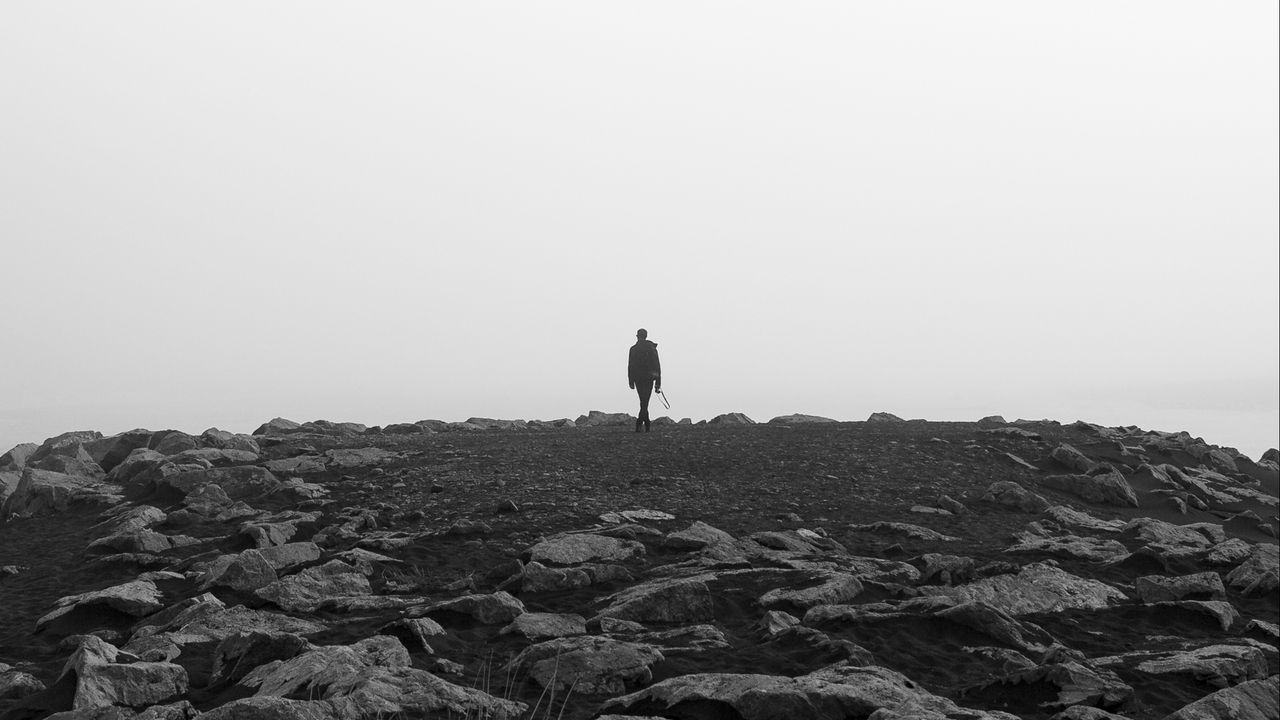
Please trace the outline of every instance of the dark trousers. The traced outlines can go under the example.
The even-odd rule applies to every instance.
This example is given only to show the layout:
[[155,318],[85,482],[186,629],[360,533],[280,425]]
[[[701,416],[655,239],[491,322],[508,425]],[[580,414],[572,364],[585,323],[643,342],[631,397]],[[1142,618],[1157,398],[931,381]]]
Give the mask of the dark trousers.
[[647,427],[650,422],[650,418],[648,409],[649,403],[654,387],[654,380],[649,380],[637,381],[635,383],[640,402],[640,412],[637,420],[637,424],[643,422]]

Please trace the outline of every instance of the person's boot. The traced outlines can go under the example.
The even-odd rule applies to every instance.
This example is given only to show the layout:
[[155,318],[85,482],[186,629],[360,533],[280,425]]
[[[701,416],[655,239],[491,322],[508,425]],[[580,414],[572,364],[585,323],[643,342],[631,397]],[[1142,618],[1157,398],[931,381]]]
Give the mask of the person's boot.
[[650,433],[650,423],[647,419],[644,423],[644,432],[648,433],[649,431]]
[[635,425],[635,432],[637,433],[641,432],[642,423],[643,421],[639,419],[637,419]]

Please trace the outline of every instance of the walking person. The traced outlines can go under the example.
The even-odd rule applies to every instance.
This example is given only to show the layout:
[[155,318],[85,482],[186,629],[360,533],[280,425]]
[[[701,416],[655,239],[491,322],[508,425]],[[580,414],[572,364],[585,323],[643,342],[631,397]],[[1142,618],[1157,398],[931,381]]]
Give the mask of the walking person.
[[654,390],[661,392],[661,371],[659,358],[655,343],[647,339],[647,330],[642,328],[637,331],[637,342],[629,349],[628,374],[629,387],[637,391],[640,402],[640,411],[635,426],[635,432],[650,432],[650,419],[648,408],[651,395]]

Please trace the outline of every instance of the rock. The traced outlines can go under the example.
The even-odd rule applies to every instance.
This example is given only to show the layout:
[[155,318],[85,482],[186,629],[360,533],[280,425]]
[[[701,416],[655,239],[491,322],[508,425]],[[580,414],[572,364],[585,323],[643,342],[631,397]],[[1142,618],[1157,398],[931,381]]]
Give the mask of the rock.
[[176,548],[193,546],[205,542],[200,539],[183,535],[169,536],[146,528],[122,532],[97,539],[90,543],[86,548],[86,554],[105,554],[110,552],[163,554]]
[[540,563],[531,561],[522,566],[519,577],[523,592],[544,592],[574,589],[600,583],[633,580],[631,575],[623,566],[590,564],[573,568],[550,568]]
[[1124,593],[1106,584],[1072,575],[1052,566],[1041,563],[1034,563],[1023,567],[1017,574],[990,577],[955,587],[930,586],[919,588],[922,594],[951,597],[962,602],[978,601],[986,603],[1014,616],[1045,612],[1056,612],[1068,609],[1099,609],[1125,599]]
[[[257,550],[263,559],[277,572],[314,562],[320,558],[321,552],[319,546],[312,542],[296,542]],[[363,572],[358,564],[353,562],[357,569]],[[345,561],[348,557],[339,557]]]
[[1175,577],[1155,576],[1145,576],[1137,578],[1135,582],[1135,590],[1139,598],[1146,603],[1181,600],[1185,598],[1215,600],[1225,599],[1226,593],[1222,580],[1218,573],[1211,571]]
[[625,692],[625,684],[646,684],[652,680],[651,665],[664,659],[664,655],[653,646],[593,636],[578,636],[559,638],[536,644],[524,650],[506,666],[506,671],[513,672],[518,668],[527,668],[528,674],[541,686],[558,691],[573,687],[575,692],[594,694]]
[[0,470],[20,470],[25,467],[30,457],[38,450],[40,446],[34,443],[22,443],[15,446],[0,456]]
[[765,612],[758,626],[766,635],[771,637],[776,636],[790,628],[800,625],[800,619],[786,612],[773,610],[770,610]]
[[[469,689],[444,681],[428,672],[411,667],[408,652],[393,637],[375,636],[349,646],[327,646],[316,648],[288,660],[269,663],[252,670],[240,684],[255,689],[258,696],[299,696],[328,701],[337,718],[360,718],[369,720],[400,715],[437,717],[449,714],[505,720],[517,720],[528,708],[525,704],[495,698],[479,690]],[[227,715],[228,720],[245,715]]]
[[173,474],[162,479],[158,484],[172,488],[184,495],[208,483],[219,486],[231,500],[247,500],[257,498],[280,489],[281,483],[274,474],[262,467],[254,466],[238,466],[236,467],[214,468]]
[[606,413],[599,411],[591,410],[587,415],[579,416],[574,423],[578,427],[597,427],[620,426],[629,426],[633,424],[636,418],[626,413]]
[[227,587],[243,592],[257,591],[271,586],[279,582],[275,569],[259,550],[250,549],[237,554],[220,556],[206,565],[192,568],[201,573],[199,588],[203,590],[218,586]]
[[1024,553],[1081,559],[1096,562],[1112,562],[1122,560],[1128,556],[1129,552],[1125,545],[1119,541],[1085,536],[1068,535],[1044,537],[1025,532],[1015,534],[1016,544],[1006,549],[1007,553]]
[[1219,690],[1194,702],[1167,716],[1164,720],[1274,720],[1280,717],[1280,683],[1276,675],[1269,678],[1246,681],[1235,686]]
[[39,679],[25,672],[14,670],[0,672],[0,701],[20,699],[45,690],[45,685]]
[[82,636],[79,646],[66,663],[54,687],[74,687],[73,709],[80,709],[114,705],[138,707],[162,703],[185,694],[188,688],[187,672],[182,667],[174,664],[148,662],[116,663],[119,652],[115,647],[92,635]]
[[1220,601],[1183,600],[1165,601],[1154,603],[1157,607],[1177,608],[1189,610],[1207,615],[1216,620],[1223,632],[1227,632],[1240,616],[1238,612],[1229,602]]
[[965,505],[947,495],[942,495],[936,502],[937,506],[955,515],[961,515],[966,513],[967,509]]
[[726,425],[754,425],[756,422],[744,414],[739,412],[732,412],[719,415],[707,421],[707,424]]
[[600,535],[583,533],[561,535],[539,542],[528,550],[531,561],[552,565],[575,565],[592,561],[621,562],[643,555],[644,547],[640,543]]
[[[121,649],[140,657],[153,653],[162,656],[177,657],[186,646],[219,642],[235,634],[256,631],[267,633],[287,633],[306,635],[321,632],[326,626],[314,621],[237,606],[227,609],[213,595],[204,595],[144,620],[136,629],[133,638]],[[179,607],[178,612],[170,612]]]
[[420,647],[428,654],[434,654],[434,650],[429,643],[429,638],[445,635],[446,631],[440,624],[429,618],[405,618],[390,623],[380,628],[379,633],[395,636],[403,642],[407,640],[411,642],[413,646]]
[[853,531],[865,531],[886,534],[897,534],[920,540],[942,542],[960,541],[960,538],[942,534],[925,527],[906,523],[880,521],[869,524],[855,524],[847,526]]
[[68,474],[28,467],[23,470],[19,480],[0,506],[0,519],[15,514],[27,516],[66,511],[71,505],[78,503],[96,502],[114,504],[122,499],[113,487],[96,478]]
[[531,640],[540,640],[586,634],[586,619],[580,615],[572,614],[534,613],[527,612],[516,617],[512,623],[501,629],[500,634],[519,634]]
[[848,718],[874,718],[880,720],[911,718],[934,720],[950,717],[971,720],[995,720],[998,716],[974,710],[961,709],[949,700],[930,694],[901,674],[883,667],[833,666],[798,677],[789,677],[755,674],[704,673],[683,675],[664,680],[642,690],[606,701],[600,711],[629,714],[658,712],[665,716],[703,717],[698,709],[725,706],[741,720],[777,720],[781,718],[805,718],[809,720],[844,720]]
[[977,432],[987,434],[1034,441],[1039,441],[1043,438],[1040,433],[1022,428],[1016,427],[1002,427],[998,428],[981,429]]
[[837,572],[830,572],[819,577],[820,583],[816,586],[801,588],[779,588],[768,591],[758,599],[759,604],[766,608],[791,607],[806,609],[823,604],[840,604],[851,600],[863,591],[863,584],[853,575]]
[[1115,533],[1120,532],[1127,526],[1123,520],[1106,520],[1100,519],[1086,512],[1060,505],[1056,505],[1046,509],[1046,514],[1055,521],[1065,526],[1107,533]]
[[663,579],[646,582],[625,589],[607,598],[609,605],[597,614],[597,618],[609,617],[637,622],[674,623],[686,624],[714,620],[714,610],[710,591],[702,578],[684,579]]
[[1226,579],[1230,586],[1241,589],[1244,594],[1259,594],[1274,593],[1280,584],[1280,548],[1276,545],[1268,543],[1259,543],[1252,547],[1249,557],[1238,566],[1227,574]]
[[[371,589],[368,579],[354,568],[339,560],[332,560],[322,565],[305,569],[297,574],[284,577],[262,587],[255,592],[258,597],[270,601],[286,611],[299,612],[311,612],[318,608],[322,602],[335,598],[370,595]],[[241,555],[258,552],[249,550]]]
[[249,631],[236,633],[223,639],[214,650],[209,686],[214,687],[237,682],[255,668],[270,662],[290,659],[302,653],[310,644],[300,636],[293,633]]
[[167,518],[167,514],[158,508],[150,505],[139,505],[134,507],[122,506],[104,513],[105,520],[91,528],[92,532],[103,532],[107,534],[120,533],[147,528],[163,523]]
[[37,620],[36,625],[37,629],[43,628],[53,621],[76,610],[98,606],[107,607],[125,614],[140,617],[156,612],[164,607],[161,593],[153,582],[145,580],[136,580],[99,590],[63,597],[56,601],[54,610]]
[[891,413],[883,412],[873,412],[868,418],[866,422],[890,422],[894,423],[905,422],[902,418]]
[[1071,493],[1089,502],[1119,506],[1139,507],[1137,496],[1122,474],[1114,470],[1102,474],[1090,475],[1081,474],[1067,475],[1052,475],[1041,478],[1039,482],[1044,486]]
[[371,466],[387,463],[400,457],[398,453],[393,452],[374,447],[353,449],[337,449],[326,451],[325,455],[328,459],[327,465],[340,469]]
[[1114,673],[1108,670],[1091,668],[1078,662],[1069,660],[1064,662],[1042,665],[1031,669],[1014,672],[984,686],[989,687],[997,684],[1017,686],[1043,682],[1059,687],[1059,691],[1055,702],[1040,705],[1050,710],[1079,705],[1116,709],[1129,702],[1134,697],[1134,689],[1125,683]]
[[149,447],[162,455],[169,456],[176,455],[184,451],[197,449],[201,446],[195,437],[183,432],[175,430],[166,430],[153,433],[149,443]]
[[1111,713],[1096,707],[1091,707],[1080,705],[1076,705],[1068,708],[1052,716],[1049,720],[1129,720],[1127,717]]
[[716,546],[732,546],[736,540],[729,534],[701,521],[694,521],[688,528],[670,533],[665,538],[663,544],[670,548],[678,550],[701,550],[707,547]]
[[350,720],[361,716],[342,717],[332,702],[311,700],[293,700],[270,696],[255,696],[232,701],[201,714],[199,720]]
[[1117,656],[1093,659],[1094,664],[1106,667],[1115,666],[1135,669],[1140,672],[1153,675],[1184,674],[1218,688],[1268,677],[1268,665],[1263,653],[1255,647],[1244,645],[1231,645],[1219,644],[1189,650],[1166,652],[1138,652]]
[[1041,496],[1012,481],[998,481],[991,484],[982,498],[983,501],[1014,508],[1022,512],[1035,513],[1041,513],[1048,509],[1051,504]]
[[[1010,462],[1023,469],[1038,472],[1039,468],[1016,454],[1006,452],[1001,455]],[[980,446],[971,446],[979,449],[980,449]]]
[[836,423],[836,420],[829,418],[820,416],[801,414],[793,414],[789,415],[774,417],[767,424],[782,425],[812,424],[817,423]]
[[1086,474],[1095,469],[1099,464],[1095,461],[1090,459],[1075,447],[1064,443],[1055,448],[1050,454],[1051,458],[1060,465],[1079,474]]
[[302,431],[301,424],[283,418],[277,417],[258,427],[252,434],[253,436],[274,435],[281,435],[294,433]]
[[306,474],[323,472],[326,468],[325,458],[317,455],[303,455],[295,457],[271,460],[263,463],[263,467],[274,473],[283,474]]
[[926,608],[924,614],[975,630],[1002,643],[1033,653],[1044,653],[1056,644],[1055,639],[1036,625],[1019,621],[1000,609],[983,602],[965,602],[949,607]]
[[1124,525],[1120,532],[1122,537],[1140,540],[1155,545],[1167,547],[1209,548],[1225,539],[1220,526],[1212,531],[1206,524],[1184,525],[1177,525],[1153,518],[1135,518]]
[[500,591],[490,594],[476,594],[468,595],[414,608],[409,612],[413,617],[442,613],[454,613],[469,616],[479,623],[488,625],[507,624],[526,612],[524,605],[520,600],[504,591]]
[[955,584],[969,580],[974,574],[976,567],[975,561],[971,558],[937,553],[926,553],[918,559],[921,565],[919,583],[929,583],[935,579],[942,584],[949,585]]
[[263,452],[258,442],[250,435],[239,433],[233,433],[215,428],[209,428],[200,435],[200,443],[206,447],[228,450],[237,450],[259,455]]

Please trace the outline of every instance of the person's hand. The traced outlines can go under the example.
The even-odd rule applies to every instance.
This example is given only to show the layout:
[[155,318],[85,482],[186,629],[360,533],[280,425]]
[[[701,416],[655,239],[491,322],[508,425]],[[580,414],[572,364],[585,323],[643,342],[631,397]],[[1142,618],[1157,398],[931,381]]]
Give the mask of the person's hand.
[[635,389],[635,385],[634,382],[630,382],[632,383],[629,383],[629,388],[631,389]]

